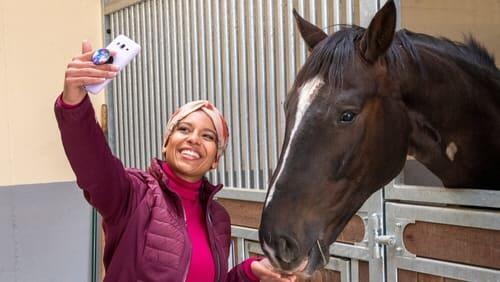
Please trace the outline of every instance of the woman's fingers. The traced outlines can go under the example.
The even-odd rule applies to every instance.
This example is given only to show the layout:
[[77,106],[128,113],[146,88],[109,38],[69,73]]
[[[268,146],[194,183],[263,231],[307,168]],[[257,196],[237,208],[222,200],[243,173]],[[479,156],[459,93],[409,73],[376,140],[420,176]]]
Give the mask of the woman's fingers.
[[110,71],[91,68],[68,68],[66,71],[66,77],[88,77],[107,78],[111,78],[116,76],[117,72],[115,71]]
[[87,40],[83,40],[82,45],[82,54],[84,54],[92,51],[92,44]]
[[96,84],[101,83],[105,81],[105,78],[89,77],[67,77],[65,81],[68,87],[82,87],[88,85]]

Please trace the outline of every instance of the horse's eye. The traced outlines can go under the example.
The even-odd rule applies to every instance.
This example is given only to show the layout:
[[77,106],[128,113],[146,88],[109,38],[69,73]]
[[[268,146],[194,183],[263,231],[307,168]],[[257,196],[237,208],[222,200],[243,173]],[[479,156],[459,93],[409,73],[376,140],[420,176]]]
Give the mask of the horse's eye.
[[339,120],[342,123],[351,123],[354,119],[356,115],[357,114],[351,111],[346,111],[342,113]]

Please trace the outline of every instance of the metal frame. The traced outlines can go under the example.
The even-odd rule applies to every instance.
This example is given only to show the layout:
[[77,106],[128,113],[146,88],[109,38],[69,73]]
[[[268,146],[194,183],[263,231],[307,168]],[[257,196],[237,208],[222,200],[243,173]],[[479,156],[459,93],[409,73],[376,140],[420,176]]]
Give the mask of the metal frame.
[[401,174],[385,187],[385,199],[420,203],[435,204],[441,205],[446,204],[481,207],[500,208],[500,191],[472,189],[449,189],[451,188],[414,185],[408,185],[404,184],[404,174]]
[[500,281],[500,270],[496,270],[472,266],[467,265],[417,257],[406,249],[402,241],[404,228],[409,224],[417,221],[421,221],[454,225],[487,229],[500,231],[500,211],[493,211],[477,210],[462,208],[434,207],[395,203],[386,203],[386,222],[388,233],[394,234],[396,239],[396,245],[387,248],[387,281],[397,281],[397,270],[398,268],[451,278],[469,281]]

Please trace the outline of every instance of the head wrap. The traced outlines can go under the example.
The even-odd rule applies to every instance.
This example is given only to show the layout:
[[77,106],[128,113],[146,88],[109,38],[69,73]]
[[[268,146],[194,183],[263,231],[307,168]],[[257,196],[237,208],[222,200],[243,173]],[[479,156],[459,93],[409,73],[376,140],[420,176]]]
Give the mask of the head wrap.
[[227,147],[228,139],[229,134],[227,124],[224,118],[217,108],[209,102],[205,100],[199,100],[197,101],[189,102],[178,109],[174,112],[167,123],[166,130],[164,136],[163,148],[163,152],[165,152],[166,147],[168,139],[179,122],[187,116],[195,111],[200,110],[207,114],[213,123],[216,130],[217,136],[217,158],[218,160]]

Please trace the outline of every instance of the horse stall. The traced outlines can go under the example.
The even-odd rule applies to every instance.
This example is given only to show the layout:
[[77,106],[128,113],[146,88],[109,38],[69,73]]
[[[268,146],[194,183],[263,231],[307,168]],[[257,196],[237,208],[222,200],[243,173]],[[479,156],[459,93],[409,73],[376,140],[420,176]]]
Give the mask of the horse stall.
[[[238,263],[249,256],[262,255],[258,231],[267,190],[285,137],[285,119],[283,106],[288,90],[292,88],[295,77],[308,56],[308,49],[298,33],[292,11],[293,7],[304,18],[331,33],[339,30],[338,24],[353,24],[366,27],[378,9],[384,4],[384,0],[222,0],[218,1],[202,0],[171,1],[167,0],[104,0],[106,43],[119,34],[126,34],[142,46],[142,52],[109,87],[107,96],[109,111],[109,141],[114,152],[129,167],[147,168],[151,158],[161,155],[162,135],[168,116],[179,106],[194,99],[209,99],[222,111],[229,123],[230,139],[228,150],[221,160],[218,169],[209,174],[210,181],[224,184],[225,188],[217,195],[218,200],[231,214],[233,240],[230,265]],[[408,156],[405,167],[396,178],[369,198],[351,219],[335,243],[330,246],[330,257],[324,271],[315,273],[310,281],[500,281],[500,191],[444,188],[440,180],[416,160]],[[398,10],[397,27],[428,21],[421,26],[434,26],[445,20],[435,14],[424,19],[419,13],[436,4],[435,10],[456,12],[455,17],[463,18],[470,6],[479,1],[441,1],[437,4],[427,1],[394,1]],[[497,1],[484,1],[479,11],[495,13],[500,7]],[[496,48],[497,58],[500,53],[498,32],[490,34],[486,47]],[[461,33],[449,24],[447,31]]]

